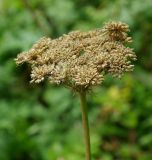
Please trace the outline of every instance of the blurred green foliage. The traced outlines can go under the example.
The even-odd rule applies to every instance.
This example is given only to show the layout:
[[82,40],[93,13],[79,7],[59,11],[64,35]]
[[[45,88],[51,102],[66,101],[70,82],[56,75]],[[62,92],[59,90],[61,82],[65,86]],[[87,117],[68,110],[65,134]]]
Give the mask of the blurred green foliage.
[[94,160],[152,160],[152,72],[152,37],[151,33],[152,27],[152,0],[84,0],[36,0],[1,0],[0,3],[0,160],[79,160],[84,159],[84,150],[82,138],[81,116],[78,99],[73,93],[64,88],[60,87],[52,86],[46,82],[39,85],[33,85],[29,84],[30,75],[30,70],[26,64],[17,68],[13,60],[19,52],[29,49],[33,43],[41,37],[46,35],[54,38],[70,31],[78,29],[85,30],[101,27],[104,22],[111,20],[119,20],[128,23],[131,28],[131,36],[133,36],[134,41],[132,45],[138,57],[135,70],[132,74],[126,74],[121,80],[117,80],[107,77],[103,85],[95,89],[88,95],[89,115],[91,134],[92,156]]

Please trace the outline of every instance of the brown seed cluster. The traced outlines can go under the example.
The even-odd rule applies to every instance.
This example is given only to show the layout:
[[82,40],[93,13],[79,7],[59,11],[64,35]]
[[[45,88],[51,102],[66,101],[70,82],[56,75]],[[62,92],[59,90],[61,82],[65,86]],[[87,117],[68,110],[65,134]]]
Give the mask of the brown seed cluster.
[[56,39],[52,39],[44,37],[34,44],[32,48],[28,52],[24,52],[18,55],[16,59],[15,59],[17,64],[20,64],[24,62],[28,62],[31,66],[32,69],[31,74],[31,82],[38,83],[42,81],[46,78],[52,83],[59,84],[63,84],[74,89],[78,91],[85,90],[102,83],[104,79],[104,75],[109,73],[116,77],[121,77],[124,72],[132,71],[134,67],[131,63],[132,60],[136,60],[136,56],[131,48],[124,46],[129,42],[131,42],[131,38],[128,35],[129,28],[127,24],[119,22],[111,22],[106,24],[103,28],[86,32],[77,31],[71,32],[60,37]]

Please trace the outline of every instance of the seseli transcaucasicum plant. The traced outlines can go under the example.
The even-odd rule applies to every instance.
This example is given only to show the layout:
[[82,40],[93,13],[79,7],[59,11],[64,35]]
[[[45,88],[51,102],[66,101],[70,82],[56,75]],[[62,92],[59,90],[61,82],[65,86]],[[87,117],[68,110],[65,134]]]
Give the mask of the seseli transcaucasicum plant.
[[127,24],[120,22],[110,22],[105,24],[103,28],[99,29],[92,30],[87,32],[78,31],[74,31],[55,39],[44,37],[34,44],[32,48],[29,51],[20,53],[15,60],[17,64],[21,64],[25,62],[29,63],[31,66],[31,83],[39,83],[46,79],[52,84],[63,85],[75,91],[79,95],[81,104],[82,118],[84,132],[85,150],[86,155],[85,156],[85,160],[91,160],[90,141],[89,128],[87,110],[86,95],[88,90],[92,89],[92,87],[102,84],[105,75],[110,74],[115,77],[119,78],[126,72],[132,71],[134,67],[131,61],[136,60],[136,56],[132,48],[126,47],[126,44],[132,41],[131,37],[128,36],[129,28]]

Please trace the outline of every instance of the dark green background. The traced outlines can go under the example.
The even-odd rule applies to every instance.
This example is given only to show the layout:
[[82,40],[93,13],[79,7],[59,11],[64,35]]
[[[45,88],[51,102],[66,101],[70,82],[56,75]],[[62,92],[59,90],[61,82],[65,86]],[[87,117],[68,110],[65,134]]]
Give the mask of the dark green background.
[[33,43],[43,36],[57,37],[72,30],[87,30],[102,27],[104,23],[110,20],[119,20],[128,23],[131,29],[130,34],[134,40],[132,46],[137,54],[138,60],[135,64],[135,69],[133,73],[126,74],[120,81],[107,76],[103,84],[88,94],[89,117],[91,132],[91,136],[92,154],[93,160],[152,160],[152,63],[152,0],[28,0],[0,0],[0,160],[84,160],[84,149],[82,137],[81,115],[78,98],[75,94],[64,88],[51,85],[47,82],[37,85],[33,85],[29,84],[30,76],[30,68],[26,64],[19,67],[16,66],[14,59],[18,53],[31,47]]

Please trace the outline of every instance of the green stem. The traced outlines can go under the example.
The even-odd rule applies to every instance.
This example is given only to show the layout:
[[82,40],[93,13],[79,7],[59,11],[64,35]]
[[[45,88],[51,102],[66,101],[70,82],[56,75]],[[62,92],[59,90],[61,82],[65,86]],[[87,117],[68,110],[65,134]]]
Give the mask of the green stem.
[[91,160],[91,156],[90,141],[89,129],[88,114],[87,109],[86,96],[86,92],[80,92],[79,95],[80,95],[81,107],[82,117],[82,121],[84,133],[85,148],[86,156],[86,160]]

